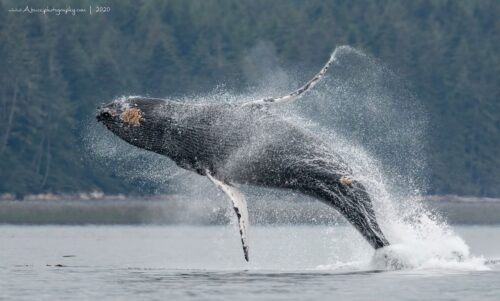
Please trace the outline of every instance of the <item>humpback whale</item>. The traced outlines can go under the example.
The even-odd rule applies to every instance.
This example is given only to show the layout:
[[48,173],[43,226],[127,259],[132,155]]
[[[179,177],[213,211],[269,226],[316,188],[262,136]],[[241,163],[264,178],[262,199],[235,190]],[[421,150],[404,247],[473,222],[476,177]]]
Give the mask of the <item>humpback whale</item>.
[[224,192],[230,199],[238,220],[239,229],[245,260],[249,260],[248,226],[249,222],[246,200],[239,188],[240,184],[292,190],[316,198],[337,210],[351,223],[375,250],[389,245],[377,222],[371,199],[364,186],[358,180],[344,160],[332,150],[331,146],[312,132],[298,126],[271,112],[268,107],[290,102],[298,99],[318,83],[336,59],[335,50],[325,65],[313,78],[300,88],[285,96],[260,99],[240,104],[190,104],[162,99],[136,96],[118,99],[98,108],[96,118],[118,137],[137,147],[169,157],[180,167],[205,176]]

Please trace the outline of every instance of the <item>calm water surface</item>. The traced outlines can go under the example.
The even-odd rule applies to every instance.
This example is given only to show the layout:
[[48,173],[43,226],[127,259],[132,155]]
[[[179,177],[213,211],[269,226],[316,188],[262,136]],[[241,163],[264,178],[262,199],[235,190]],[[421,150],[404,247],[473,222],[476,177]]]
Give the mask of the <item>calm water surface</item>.
[[[251,263],[244,262],[237,232],[233,226],[194,227],[177,226],[0,226],[0,300],[189,300],[193,299],[212,300],[317,300],[321,299],[358,300],[500,300],[500,265],[493,263],[486,265],[472,263],[464,265],[437,266],[400,271],[374,271],[369,264],[373,251],[348,227],[303,226],[253,227],[251,234]],[[454,228],[469,245],[473,255],[491,259],[500,258],[500,227],[467,226]]]

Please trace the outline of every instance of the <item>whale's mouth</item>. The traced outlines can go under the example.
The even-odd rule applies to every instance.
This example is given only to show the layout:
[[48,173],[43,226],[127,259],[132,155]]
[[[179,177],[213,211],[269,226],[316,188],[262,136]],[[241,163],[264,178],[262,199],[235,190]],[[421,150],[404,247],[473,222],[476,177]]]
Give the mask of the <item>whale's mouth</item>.
[[118,113],[112,102],[111,104],[99,106],[96,113],[96,118],[98,122],[104,122],[112,120]]
[[102,111],[104,112],[99,112],[96,114],[96,118],[98,122],[104,122],[104,121],[109,119],[113,116],[107,111]]
[[113,121],[114,122],[120,122],[127,125],[135,126],[139,126],[143,115],[142,111],[138,108],[130,108],[128,105],[124,106],[121,103],[113,102],[112,103],[98,107],[97,109],[96,116],[97,121],[104,123]]

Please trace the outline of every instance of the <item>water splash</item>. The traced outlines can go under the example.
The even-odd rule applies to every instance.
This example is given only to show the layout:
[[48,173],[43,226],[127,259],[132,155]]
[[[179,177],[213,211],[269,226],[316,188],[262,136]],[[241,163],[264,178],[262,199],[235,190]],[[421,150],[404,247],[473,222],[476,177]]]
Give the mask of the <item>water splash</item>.
[[302,99],[288,106],[274,107],[274,113],[319,135],[349,164],[355,175],[367,188],[374,202],[379,223],[392,245],[377,252],[373,256],[373,251],[355,231],[333,238],[335,247],[332,254],[345,254],[331,257],[333,264],[321,265],[318,269],[345,269],[349,267],[357,269],[434,268],[469,269],[487,269],[482,258],[471,256],[468,245],[445,223],[442,217],[425,207],[420,196],[425,193],[428,183],[425,148],[428,121],[425,110],[401,78],[381,63],[360,51],[348,46],[342,46],[333,51],[336,61],[323,81]]
[[[409,268],[485,268],[480,258],[472,257],[465,242],[448,227],[441,217],[427,209],[420,201],[421,194],[425,193],[427,185],[426,161],[424,152],[427,121],[425,111],[401,79],[382,64],[360,51],[344,45],[335,50],[336,61],[324,80],[302,99],[292,104],[273,107],[272,112],[292,123],[308,129],[323,138],[352,168],[355,176],[366,186],[374,202],[378,219],[383,231],[393,245],[373,255],[373,251],[354,229],[341,237],[330,237],[336,248],[342,248],[343,252],[332,252],[331,264],[321,265],[318,269],[373,268],[399,268],[386,259],[391,258]],[[205,179],[174,167],[168,159],[130,147],[111,134],[91,126],[86,140],[94,156],[102,158],[121,175],[133,180],[151,181],[163,185],[170,180],[175,181],[177,191],[194,196],[200,200],[216,193]],[[285,72],[270,73],[280,75],[277,88],[268,76],[264,82],[255,82],[249,93],[237,94],[220,87],[205,95],[193,95],[175,100],[182,102],[211,103],[239,103],[266,97],[292,85],[287,85]],[[335,254],[349,254],[349,257],[339,256]],[[254,56],[263,61],[262,55]],[[297,82],[290,77],[288,82]]]
[[[304,126],[309,128],[321,136],[345,159],[353,170],[355,175],[367,188],[374,202],[379,223],[392,245],[376,252],[374,257],[371,249],[361,255],[364,243],[348,237],[337,238],[335,243],[351,249],[358,259],[348,258],[346,262],[353,262],[353,266],[369,268],[446,268],[485,269],[484,260],[470,255],[468,246],[445,222],[442,217],[425,207],[421,201],[421,195],[425,193],[428,182],[426,160],[424,151],[427,123],[425,110],[399,77],[381,63],[358,50],[345,46],[337,49],[334,54],[338,56],[328,78],[306,97],[287,110],[287,116],[300,116],[297,120]],[[341,259],[336,258],[333,267],[344,266]],[[302,122],[308,118],[315,121]],[[359,258],[366,259],[360,263]]]

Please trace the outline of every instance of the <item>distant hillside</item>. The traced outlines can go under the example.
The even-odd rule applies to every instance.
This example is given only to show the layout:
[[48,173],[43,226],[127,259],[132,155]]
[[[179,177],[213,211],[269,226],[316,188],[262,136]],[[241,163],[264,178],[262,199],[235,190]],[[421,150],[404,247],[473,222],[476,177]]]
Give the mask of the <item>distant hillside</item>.
[[[15,13],[7,11],[20,6],[19,1],[0,1],[0,192],[28,193],[102,190],[109,193],[130,192],[131,187],[111,171],[86,160],[82,146],[81,129],[84,122],[93,116],[96,105],[120,95],[137,94],[160,96],[190,94],[212,89],[221,83],[235,89],[245,89],[244,58],[250,48],[263,41],[274,45],[279,65],[289,66],[296,62],[313,70],[321,66],[334,46],[347,44],[360,49],[388,64],[409,82],[430,113],[429,160],[431,171],[431,193],[488,196],[500,196],[500,3],[496,0],[472,1],[439,0],[397,1],[143,1],[101,1],[112,10],[103,14],[62,15]],[[93,1],[72,1],[72,7],[87,7],[98,4]],[[66,7],[67,1],[53,1],[54,7]],[[31,6],[40,7],[39,1],[31,1]]]

